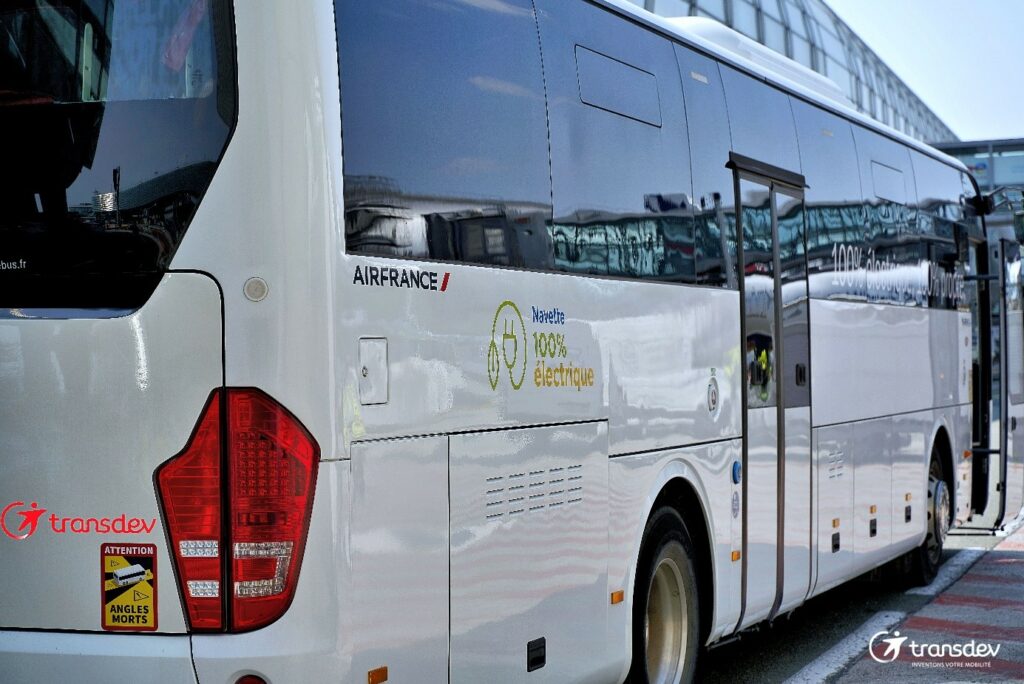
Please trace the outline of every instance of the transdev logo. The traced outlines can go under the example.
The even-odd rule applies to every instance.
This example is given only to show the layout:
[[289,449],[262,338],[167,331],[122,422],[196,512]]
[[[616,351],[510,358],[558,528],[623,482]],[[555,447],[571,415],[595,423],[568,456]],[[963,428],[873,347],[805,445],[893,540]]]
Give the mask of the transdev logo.
[[[47,519],[51,532],[55,534],[117,534],[130,535],[151,533],[156,526],[156,518],[148,519],[129,517],[124,513],[114,517],[62,517],[52,512]],[[14,501],[5,506],[0,513],[0,529],[7,537],[19,541],[27,539],[36,533],[41,519],[49,511],[34,501],[27,505],[22,501]]]
[[[901,637],[899,631],[892,632],[893,636],[889,638],[879,640],[880,636],[889,636],[889,631],[881,631],[872,636],[869,642],[869,654],[876,662],[883,663],[890,663],[896,660],[905,641],[907,641],[908,637]],[[878,645],[876,648],[876,640],[878,640]]]
[[[23,540],[33,535],[36,531],[40,517],[48,511],[44,508],[39,508],[38,502],[33,502],[26,507],[24,501],[16,501],[7,505],[0,513],[0,528],[6,536],[16,540]],[[16,521],[20,517],[20,523],[13,532],[8,525],[8,514],[13,512]]]
[[903,659],[912,663],[916,659],[936,659],[951,658],[956,660],[948,663],[929,663],[930,666],[954,665],[958,667],[969,667],[982,668],[987,666],[987,661],[980,661],[980,659],[997,657],[1002,644],[993,645],[972,640],[966,643],[943,644],[927,643],[920,643],[905,636],[901,636],[899,631],[890,632],[886,630],[878,632],[871,637],[868,650],[870,657],[877,662],[883,664],[891,663],[900,658],[902,649],[905,645],[909,652]]

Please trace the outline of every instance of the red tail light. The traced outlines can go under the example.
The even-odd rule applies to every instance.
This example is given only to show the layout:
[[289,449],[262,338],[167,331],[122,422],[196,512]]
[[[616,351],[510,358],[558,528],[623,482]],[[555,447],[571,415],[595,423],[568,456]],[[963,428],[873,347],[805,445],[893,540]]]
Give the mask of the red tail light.
[[214,390],[184,451],[159,467],[156,477],[190,626],[195,631],[245,631],[268,625],[286,612],[295,592],[308,529],[319,457],[319,447],[301,424],[286,409],[258,389]]

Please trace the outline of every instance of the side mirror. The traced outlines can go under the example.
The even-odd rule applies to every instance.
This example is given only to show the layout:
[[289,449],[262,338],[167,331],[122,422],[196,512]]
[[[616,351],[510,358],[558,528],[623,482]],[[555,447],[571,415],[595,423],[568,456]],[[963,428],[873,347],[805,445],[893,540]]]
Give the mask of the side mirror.
[[979,195],[972,197],[969,201],[973,207],[976,214],[980,216],[986,216],[992,213],[995,207],[995,203],[993,195],[985,195],[979,194]]

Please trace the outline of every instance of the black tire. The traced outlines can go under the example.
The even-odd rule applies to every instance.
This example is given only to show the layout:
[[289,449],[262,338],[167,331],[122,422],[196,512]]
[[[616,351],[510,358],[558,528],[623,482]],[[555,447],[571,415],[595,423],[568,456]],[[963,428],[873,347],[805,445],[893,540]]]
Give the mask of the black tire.
[[633,651],[631,671],[627,680],[631,684],[663,684],[694,681],[700,637],[700,610],[694,548],[683,520],[675,508],[663,507],[655,511],[648,522],[641,547],[634,589],[632,632]]
[[935,578],[942,561],[944,538],[949,526],[949,494],[943,471],[939,452],[933,449],[929,470],[926,510],[927,520],[927,531],[926,538],[918,548],[910,552],[904,565],[908,569],[907,578],[909,583],[920,586],[930,584]]

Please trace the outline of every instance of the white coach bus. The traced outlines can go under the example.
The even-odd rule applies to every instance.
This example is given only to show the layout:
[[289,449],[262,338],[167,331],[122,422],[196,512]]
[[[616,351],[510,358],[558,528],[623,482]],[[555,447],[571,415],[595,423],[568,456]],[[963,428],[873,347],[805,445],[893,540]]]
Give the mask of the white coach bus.
[[[0,114],[5,145],[0,174],[0,577],[10,580],[0,601],[0,681],[330,682],[675,682],[693,677],[700,648],[781,616],[835,585],[893,560],[919,582],[935,575],[947,529],[986,509],[1012,519],[1024,491],[1024,356],[1017,244],[1012,235],[988,245],[976,186],[962,164],[854,112],[834,84],[708,20],[662,20],[621,0],[153,0],[15,0],[0,7]],[[148,569],[145,590],[107,589],[110,552]]]

